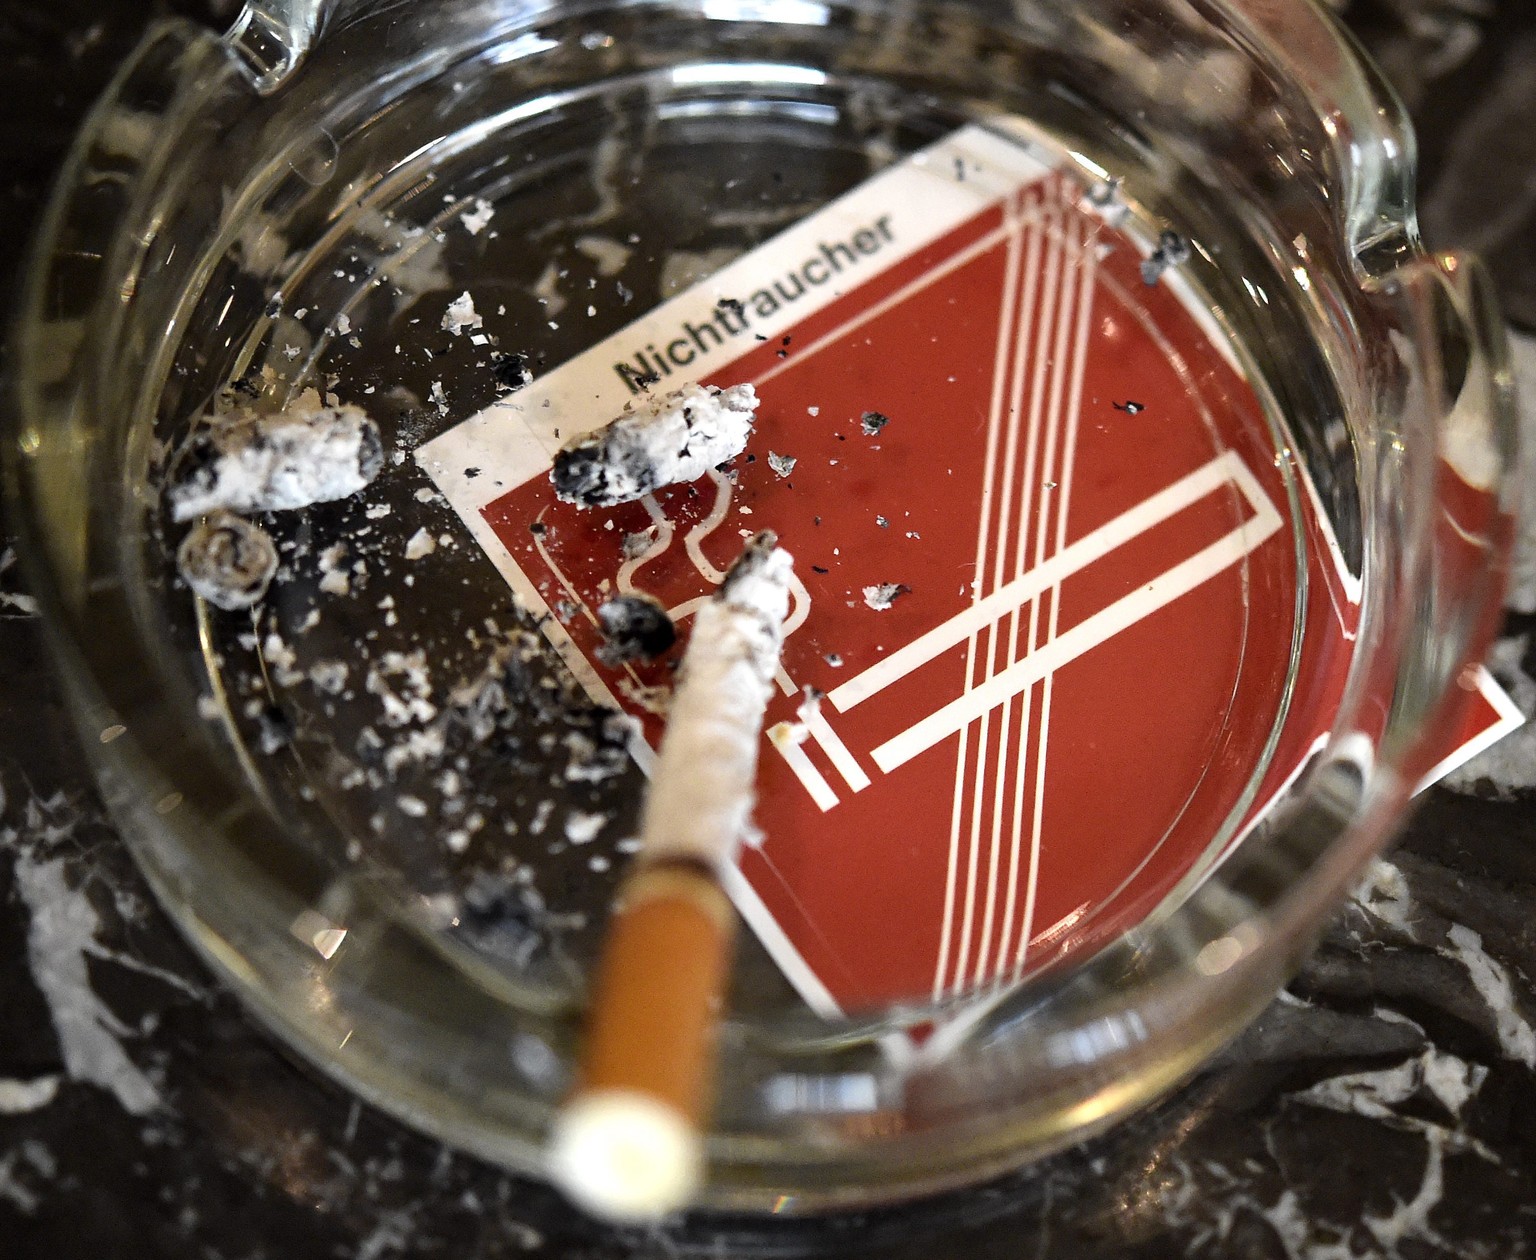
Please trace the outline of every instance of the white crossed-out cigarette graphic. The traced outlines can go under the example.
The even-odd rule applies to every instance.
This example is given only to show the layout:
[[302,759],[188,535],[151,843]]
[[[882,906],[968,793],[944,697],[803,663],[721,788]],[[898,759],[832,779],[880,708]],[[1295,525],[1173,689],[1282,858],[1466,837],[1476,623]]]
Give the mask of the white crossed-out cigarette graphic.
[[[870,757],[887,774],[957,732],[985,713],[1246,558],[1282,526],[1281,517],[1241,458],[1229,451],[1095,529],[1020,578],[1010,582],[830,692],[826,700],[844,714],[981,631],[995,625],[1087,567],[1208,496],[1226,490],[1237,490],[1252,515],[1232,530],[1060,635],[947,703],[872,750]],[[869,777],[819,712],[808,717],[808,731],[853,791],[869,785]],[[794,743],[780,749],[812,797],[826,810],[838,804],[837,794]]]
[[[953,791],[942,849],[945,909],[934,941],[933,992],[938,997],[1020,979],[1033,933],[1054,683],[1058,672],[1244,561],[1279,530],[1283,519],[1253,471],[1234,450],[1222,452],[1069,541],[1068,528],[1096,298],[1112,294],[1121,313],[1137,310],[1140,298],[1100,267],[1100,224],[1082,211],[1070,181],[1045,181],[1020,187],[1004,198],[1003,223],[805,345],[800,354],[757,375],[758,387],[842,341],[960,267],[1001,247],[1003,262],[974,549],[974,596],[968,605],[831,690],[822,705],[802,707],[799,729],[782,722],[771,744],[819,810],[827,812],[903,767],[949,741],[954,747]],[[722,580],[704,547],[727,524],[735,492],[730,479],[716,473],[710,510],[684,528],[649,498],[650,543],[622,565],[614,586],[622,593],[635,589],[642,570],[679,546],[707,589]],[[1061,590],[1096,566],[1146,552],[1135,543],[1152,533],[1186,539],[1186,555],[1163,549],[1134,588],[1063,627]],[[552,620],[547,631],[595,696],[617,703],[603,680]],[[964,672],[946,695],[918,673],[927,665],[960,653]],[[574,578],[563,570],[541,535],[533,544],[573,606],[585,607]],[[812,612],[809,593],[797,583],[786,641],[793,640]],[[858,708],[890,690],[876,736]],[[1176,524],[1185,513],[1208,524],[1204,538]],[[685,619],[705,596],[695,594],[668,610]],[[1201,425],[1199,416],[1160,415],[1158,425]],[[800,689],[782,666],[777,681],[787,697]],[[511,563],[513,577],[537,598],[537,586]],[[636,757],[646,766],[650,750],[636,740]],[[897,711],[900,730],[883,725]]]
[[[935,997],[1021,977],[1032,932],[1054,675],[1064,667],[1239,563],[1281,528],[1281,516],[1239,454],[1226,451],[1069,543],[1067,531],[1093,309],[1100,278],[1096,226],[1072,207],[1065,187],[1049,192],[1037,186],[1021,190],[1007,202],[1007,255],[999,314],[975,560],[976,596],[971,605],[828,693],[830,708],[844,715],[956,648],[965,647],[964,688],[867,752],[876,769],[886,775],[958,735],[944,911],[933,981]],[[1069,580],[1212,495],[1226,496],[1233,528],[1148,576],[1141,585],[1062,631],[1059,625],[1061,587]],[[870,786],[870,778],[826,715],[809,715],[806,733],[853,793]],[[820,810],[833,810],[841,798],[801,745],[778,739],[774,745]],[[1041,708],[1033,730],[1026,719],[1035,687]]]
[[[844,714],[939,656],[997,624],[1108,555],[1214,493],[1238,491],[1253,514],[1224,536],[1148,580],[1145,585],[1078,624],[1017,659],[999,663],[975,686],[872,750],[870,757],[887,774],[1078,657],[1242,560],[1279,528],[1281,518],[1240,456],[1227,451],[1068,545],[1065,536],[1090,325],[1098,276],[1095,228],[1073,208],[1070,185],[1062,185],[1052,195],[1033,185],[1009,198],[1004,236],[1009,248],[995,353],[985,481],[976,554],[977,602],[830,692],[827,700]],[[807,731],[853,791],[869,786],[868,776],[826,720],[816,713],[807,720]],[[822,810],[834,808],[839,797],[796,743],[780,741],[779,751]],[[1039,517],[1032,566],[1027,569],[1026,521]],[[1037,505],[1031,498],[1043,480],[1054,501]],[[1005,550],[1018,555],[1012,578],[1001,570]],[[911,288],[932,283],[932,273]]]

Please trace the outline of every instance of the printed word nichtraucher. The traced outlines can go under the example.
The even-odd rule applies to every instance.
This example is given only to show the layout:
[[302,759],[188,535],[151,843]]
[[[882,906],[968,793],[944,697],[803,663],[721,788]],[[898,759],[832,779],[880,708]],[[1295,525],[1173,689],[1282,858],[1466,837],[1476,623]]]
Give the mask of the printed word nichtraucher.
[[[716,303],[712,317],[697,323],[684,320],[676,336],[662,345],[651,341],[635,352],[631,361],[614,363],[614,370],[634,394],[695,363],[700,356],[751,330],[754,320],[768,320],[806,295],[810,289],[830,283],[846,269],[857,266],[893,241],[890,215],[882,215],[870,226],[860,228],[843,241],[820,244],[818,252],[780,278],[741,299],[722,298]],[[689,375],[698,375],[696,366]]]

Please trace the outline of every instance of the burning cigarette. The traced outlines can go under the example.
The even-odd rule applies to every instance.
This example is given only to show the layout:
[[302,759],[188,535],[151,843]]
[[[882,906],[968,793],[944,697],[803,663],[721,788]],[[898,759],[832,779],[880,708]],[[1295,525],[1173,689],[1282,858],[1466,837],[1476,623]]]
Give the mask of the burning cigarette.
[[743,451],[754,424],[758,401],[752,384],[742,384],[723,389],[692,384],[661,396],[591,432],[572,439],[556,454],[550,476],[558,498],[582,507],[607,507],[635,500],[665,486],[691,482]]
[[594,1213],[617,1220],[653,1220],[688,1203],[703,1174],[701,1128],[711,1105],[715,1032],[735,933],[735,918],[717,873],[732,858],[749,819],[764,712],[773,688],[788,608],[792,560],[766,532],[753,540],[729,572],[719,591],[697,614],[641,823],[642,852],[624,884],[596,979],[580,1079],[554,1125],[549,1156],[550,1174],[578,1204]]

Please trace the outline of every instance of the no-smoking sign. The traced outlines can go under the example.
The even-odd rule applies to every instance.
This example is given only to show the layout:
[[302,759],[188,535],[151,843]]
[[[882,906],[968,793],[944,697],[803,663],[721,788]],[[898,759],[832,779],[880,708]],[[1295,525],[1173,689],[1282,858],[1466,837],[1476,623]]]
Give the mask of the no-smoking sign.
[[[605,665],[594,610],[614,593],[645,592],[669,607],[682,632],[750,534],[772,528],[795,558],[797,582],[762,762],[756,824],[730,884],[740,909],[808,1001],[826,1013],[994,988],[1115,938],[1253,822],[1314,752],[1336,712],[1359,612],[1358,593],[1307,487],[1283,462],[1257,399],[1215,328],[1182,285],[1143,279],[1144,250],[1087,202],[1083,187],[1000,137],[971,128],[897,167],[424,450],[426,465],[524,600],[549,617],[550,638],[592,693],[637,715],[653,748],[678,651],[654,664]],[[582,511],[556,501],[546,475],[561,419],[566,432],[605,423],[650,376],[725,385],[753,382],[762,401],[748,455],[694,483],[609,511]],[[1490,683],[1467,739],[1509,720]]]

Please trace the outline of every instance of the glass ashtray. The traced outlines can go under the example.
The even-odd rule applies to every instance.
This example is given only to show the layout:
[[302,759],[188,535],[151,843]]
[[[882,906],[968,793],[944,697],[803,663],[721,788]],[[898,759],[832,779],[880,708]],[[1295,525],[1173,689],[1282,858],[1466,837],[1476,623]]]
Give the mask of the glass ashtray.
[[[365,1098],[462,1149],[532,1173],[576,1065],[586,982],[626,860],[678,653],[642,664],[606,656],[596,609],[615,592],[656,597],[682,628],[750,534],[771,527],[797,559],[797,579],[752,831],[724,876],[745,931],[724,1019],[704,1207],[798,1213],[867,1205],[975,1181],[1096,1132],[1180,1082],[1268,1003],[1485,696],[1476,670],[1498,619],[1512,531],[1513,416],[1501,329],[1476,262],[1423,250],[1413,217],[1413,144],[1400,107],[1331,18],[1308,0],[882,3],[871,0],[542,3],[277,0],[248,6],[227,35],[163,21],[128,61],[78,139],[36,243],[16,331],[6,489],[84,743],[135,857],[189,940],[279,1037]],[[250,608],[222,609],[189,591],[176,560],[191,525],[167,501],[213,415],[325,407],[360,407],[380,436],[366,487],[322,504],[248,514],[277,550],[276,577]],[[556,448],[643,398],[688,383],[755,386],[758,424],[745,454],[693,482],[608,511],[560,503],[546,476]]]

